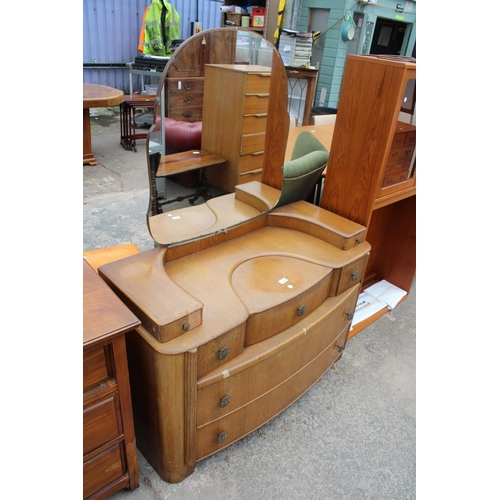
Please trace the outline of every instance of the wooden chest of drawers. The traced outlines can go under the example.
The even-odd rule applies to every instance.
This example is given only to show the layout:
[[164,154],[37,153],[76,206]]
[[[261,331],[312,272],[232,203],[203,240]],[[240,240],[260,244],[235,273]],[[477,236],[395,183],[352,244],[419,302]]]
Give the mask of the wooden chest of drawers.
[[251,432],[278,414],[310,388],[341,355],[344,348],[371,246],[364,241],[366,228],[302,201],[273,210],[255,221],[207,238],[180,257],[169,261],[169,248],[159,248],[101,267],[98,271],[142,322],[142,326],[126,335],[138,447],[160,476],[168,482],[179,482],[191,473],[198,461],[222,449]]
[[125,341],[125,332],[139,326],[140,322],[123,304],[102,280],[86,261],[84,261],[84,331],[83,354],[83,499],[102,499],[123,488],[135,489],[139,482],[136,448],[131,402]]
[[203,105],[203,116],[202,149],[220,155],[228,160],[224,166],[210,169],[207,173],[210,183],[229,192],[234,192],[235,185],[260,179],[263,162],[270,79],[271,73],[269,67],[253,65],[205,65],[205,83]]
[[414,156],[416,143],[416,128],[415,126],[398,121],[385,170],[382,185],[382,189],[407,180],[411,177],[414,160]]
[[180,121],[194,122],[202,120],[203,94],[204,80],[202,77],[196,78],[167,78],[167,85],[168,96],[167,101],[167,117]]

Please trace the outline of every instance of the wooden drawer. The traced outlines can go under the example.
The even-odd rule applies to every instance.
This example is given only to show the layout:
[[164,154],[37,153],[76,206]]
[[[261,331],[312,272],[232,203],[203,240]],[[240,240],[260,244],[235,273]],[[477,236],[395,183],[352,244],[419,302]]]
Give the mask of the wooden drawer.
[[260,171],[255,172],[255,171],[247,173],[242,174],[238,176],[238,184],[243,184],[254,181],[261,181],[262,171],[262,169],[258,170]]
[[259,94],[264,93],[269,93],[271,72],[267,73],[253,74],[247,74],[246,85],[246,93],[249,94],[255,93]]
[[191,107],[193,106],[202,108],[203,103],[203,94],[199,93],[178,93],[170,96],[169,101],[169,105],[170,109],[176,108]]
[[[347,315],[355,310],[358,287],[353,287],[340,297],[330,298],[310,316],[273,338],[246,349],[244,354],[227,365],[226,370],[229,375],[210,384],[210,376],[198,382],[197,413],[197,425],[200,426],[223,416],[252,401],[282,383],[305,366],[335,340],[333,346],[345,346],[345,331],[351,321]],[[342,353],[338,348],[337,357]]]
[[[313,385],[328,369],[338,357],[337,341],[333,342],[314,359],[301,370],[278,386],[261,397],[231,413],[219,419],[197,428],[196,439],[196,455],[197,461],[225,447],[248,434],[275,416],[297,399]],[[346,328],[344,336],[348,333]]]
[[259,133],[265,133],[267,117],[267,112],[259,115],[253,115],[245,116],[243,119],[242,133],[243,135]]
[[257,152],[242,156],[240,156],[239,162],[239,166],[238,170],[240,174],[247,172],[253,171],[258,169],[262,169],[263,165],[263,161],[264,155],[263,151]]
[[243,115],[249,115],[256,114],[267,113],[268,105],[268,94],[261,95],[245,95]]
[[112,346],[108,343],[107,345],[92,349],[84,350],[83,359],[83,392],[114,379],[115,375],[113,370],[112,355]]
[[168,79],[168,91],[170,95],[179,93],[184,94],[195,93],[199,93],[203,94],[204,86],[204,78],[181,78],[179,79]]
[[336,293],[338,295],[351,288],[354,284],[361,283],[361,281],[364,276],[367,264],[369,258],[369,254],[367,254],[352,263],[345,266],[341,269],[341,272],[338,287]]
[[170,118],[175,120],[182,121],[193,122],[202,120],[202,106],[194,107],[189,107],[185,106],[187,107],[169,109],[168,113]]
[[83,451],[84,455],[117,438],[123,434],[120,412],[118,392],[115,392],[108,397],[84,408],[83,413]]
[[411,160],[413,153],[415,148],[414,145],[407,145],[402,147],[392,148],[389,154],[389,158],[386,166],[390,166],[402,163],[406,160]]
[[241,139],[241,143],[240,154],[243,155],[264,151],[265,137],[265,133],[257,133],[259,134],[243,135]]
[[415,131],[409,132],[406,134],[405,145],[416,144],[416,129]]
[[[86,499],[117,481],[126,473],[125,462],[125,456],[123,448],[123,444],[119,444],[83,464],[83,498]],[[108,495],[103,495],[102,498]]]
[[245,325],[243,324],[206,344],[202,345],[198,348],[198,358],[197,378],[199,379],[203,377],[208,373],[220,367],[231,360],[240,355],[244,347],[245,329]]

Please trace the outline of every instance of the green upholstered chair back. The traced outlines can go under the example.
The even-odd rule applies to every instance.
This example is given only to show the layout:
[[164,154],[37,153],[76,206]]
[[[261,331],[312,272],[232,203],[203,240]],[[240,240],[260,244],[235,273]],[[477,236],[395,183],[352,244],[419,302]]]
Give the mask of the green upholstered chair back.
[[329,152],[311,132],[307,131],[303,131],[297,137],[290,161],[285,163],[283,167],[283,182],[280,197],[275,207],[286,205],[297,201],[306,199],[328,164]]

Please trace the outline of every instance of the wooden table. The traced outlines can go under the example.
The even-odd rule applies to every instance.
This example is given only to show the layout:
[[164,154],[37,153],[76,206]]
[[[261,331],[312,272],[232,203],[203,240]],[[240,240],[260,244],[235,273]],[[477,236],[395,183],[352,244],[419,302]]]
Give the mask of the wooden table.
[[84,84],[83,85],[83,164],[89,164],[94,166],[98,164],[97,160],[93,157],[91,137],[90,116],[90,108],[115,106],[123,103],[123,91],[105,85],[91,84]]

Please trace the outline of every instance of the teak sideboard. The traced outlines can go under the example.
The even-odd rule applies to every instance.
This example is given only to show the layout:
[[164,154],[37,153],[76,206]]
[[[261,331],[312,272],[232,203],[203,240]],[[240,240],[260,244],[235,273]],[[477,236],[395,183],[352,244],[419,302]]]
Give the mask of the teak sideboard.
[[274,417],[309,389],[343,353],[370,250],[363,226],[301,200],[276,209],[222,232],[177,246],[156,248],[100,267],[98,272],[141,321],[141,326],[126,335],[138,449],[166,482],[178,482],[191,474],[197,462],[237,441]]
[[83,260],[84,309],[83,316],[83,499],[102,499],[123,488],[134,489],[139,485],[139,477],[125,341],[125,333],[139,326],[140,322],[109,288],[87,262]]

